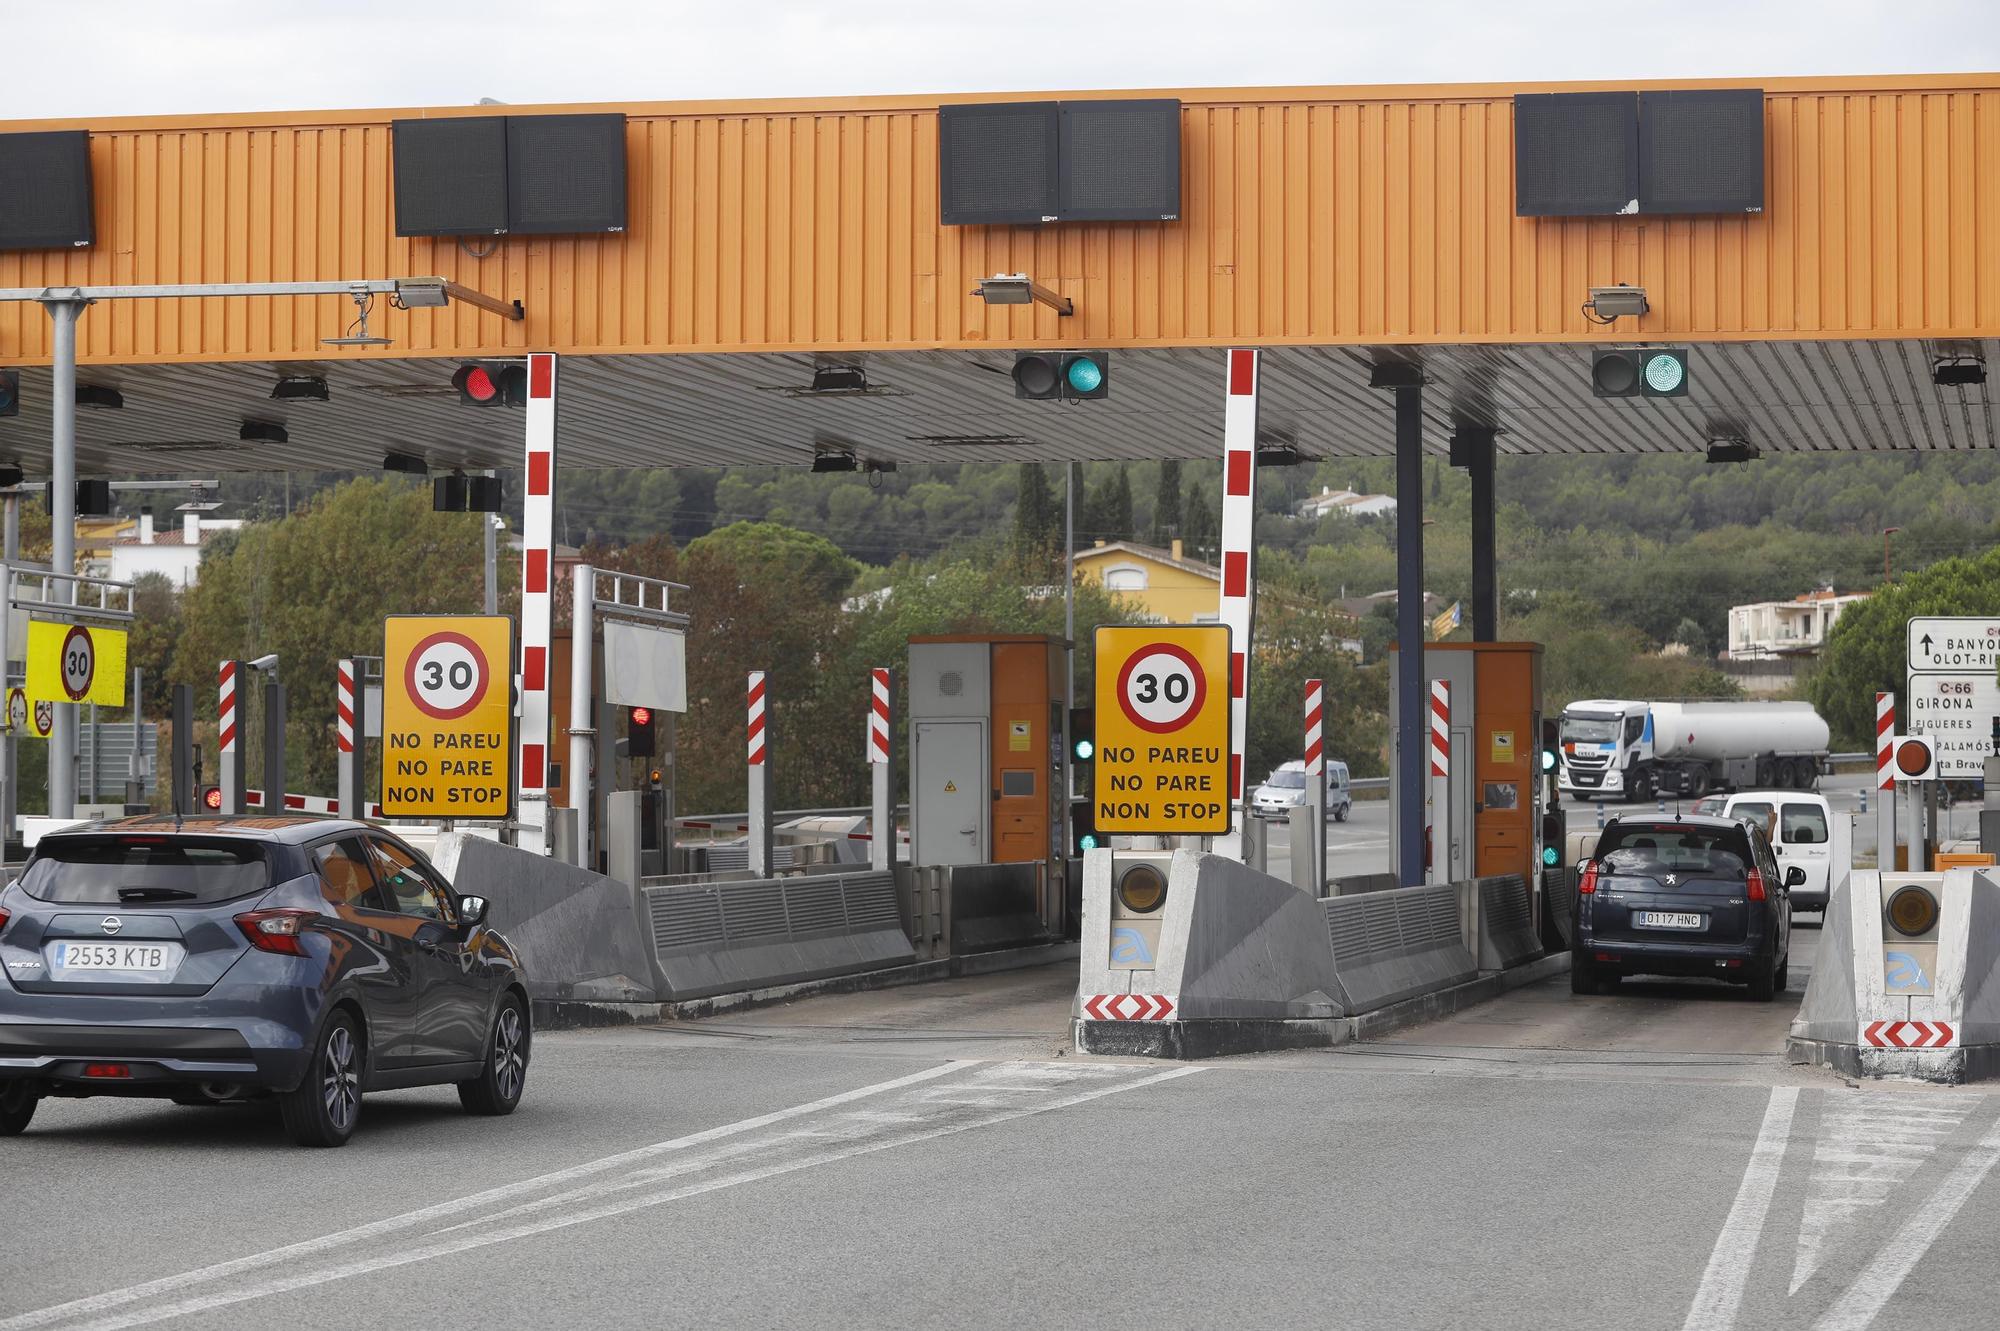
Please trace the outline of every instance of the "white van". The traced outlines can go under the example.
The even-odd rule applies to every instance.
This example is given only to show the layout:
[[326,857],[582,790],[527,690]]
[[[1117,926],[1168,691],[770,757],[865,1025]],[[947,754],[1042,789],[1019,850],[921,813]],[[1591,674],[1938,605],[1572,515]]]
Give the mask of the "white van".
[[1831,809],[1825,797],[1811,792],[1792,790],[1741,791],[1727,797],[1725,816],[1754,821],[1768,830],[1781,870],[1796,866],[1805,870],[1806,882],[1790,891],[1792,910],[1823,912],[1827,903],[1831,870]]
[[[1294,760],[1281,764],[1252,794],[1250,813],[1261,818],[1280,819],[1288,817],[1291,809],[1303,801],[1307,780],[1303,762]],[[1327,818],[1345,823],[1352,807],[1351,780],[1347,763],[1329,759],[1325,764]]]

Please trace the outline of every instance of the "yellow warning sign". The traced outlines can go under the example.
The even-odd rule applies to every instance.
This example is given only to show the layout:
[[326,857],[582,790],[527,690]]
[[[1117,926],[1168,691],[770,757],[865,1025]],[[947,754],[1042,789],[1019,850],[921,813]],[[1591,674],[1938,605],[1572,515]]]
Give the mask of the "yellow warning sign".
[[504,616],[394,616],[385,621],[381,813],[386,817],[506,818],[511,812],[512,621]]
[[1096,632],[1094,797],[1097,829],[1103,833],[1213,835],[1230,831],[1230,635],[1226,625],[1103,627]]
[[1491,735],[1490,754],[1492,763],[1496,765],[1504,765],[1513,763],[1515,759],[1514,731],[1494,731]]
[[24,688],[14,687],[7,690],[5,722],[6,729],[19,738],[48,739],[53,727],[53,703],[31,700]]
[[1009,752],[1029,752],[1032,748],[1031,722],[1018,720],[1009,722]]
[[108,627],[30,619],[28,629],[26,686],[29,697],[57,702],[94,703],[103,706],[122,706],[126,701],[127,631]]
[[945,793],[955,793],[957,789],[955,782],[948,779],[944,787]]

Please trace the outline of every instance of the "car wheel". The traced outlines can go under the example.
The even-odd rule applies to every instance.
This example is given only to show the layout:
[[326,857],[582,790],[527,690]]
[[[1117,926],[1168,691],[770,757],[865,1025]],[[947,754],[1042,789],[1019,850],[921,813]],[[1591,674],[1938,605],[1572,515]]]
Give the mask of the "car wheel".
[[1634,775],[1629,785],[1629,795],[1632,802],[1644,803],[1654,798],[1653,783],[1651,775],[1644,773]]
[[1788,972],[1789,960],[1788,956],[1780,963],[1775,972],[1773,984],[1774,990],[1781,993],[1787,991],[1789,987],[1789,979]]
[[457,1084],[462,1106],[470,1113],[488,1116],[507,1115],[516,1108],[523,1094],[530,1041],[528,1026],[519,998],[511,994],[504,998],[495,1019],[486,1062],[478,1077]]
[[0,1088],[0,1136],[20,1135],[27,1128],[36,1110],[40,1096],[31,1083],[17,1082]]
[[1767,1003],[1773,1001],[1777,989],[1775,968],[1764,969],[1753,975],[1749,983],[1749,996],[1752,1001]]
[[356,1024],[352,1016],[343,1011],[336,1013],[322,1031],[306,1073],[298,1087],[277,1097],[285,1127],[296,1145],[312,1147],[336,1147],[346,1143],[357,1125],[360,1108],[362,1061]]
[[1570,975],[1572,995],[1591,995],[1599,992],[1599,978],[1593,966],[1578,959],[1573,959]]
[[1336,822],[1345,823],[1348,819],[1350,809],[1346,806],[1342,806],[1336,810],[1334,816]]
[[1696,765],[1685,770],[1681,787],[1683,793],[1689,797],[1698,800],[1707,794],[1709,789],[1709,774],[1706,768]]

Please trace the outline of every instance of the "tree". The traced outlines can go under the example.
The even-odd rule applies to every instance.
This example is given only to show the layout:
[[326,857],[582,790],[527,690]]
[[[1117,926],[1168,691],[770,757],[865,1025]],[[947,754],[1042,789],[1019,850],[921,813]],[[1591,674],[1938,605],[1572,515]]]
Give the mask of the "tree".
[[1170,459],[1161,462],[1150,538],[1154,545],[1165,548],[1170,547],[1172,539],[1185,536],[1182,530],[1182,492],[1181,465],[1179,461]]
[[2000,547],[1973,558],[1950,558],[1902,577],[1870,598],[1845,610],[1829,635],[1819,668],[1807,683],[1807,695],[1832,728],[1836,748],[1872,749],[1874,732],[1874,695],[1878,690],[1898,693],[1898,717],[1907,725],[1907,621],[1915,616],[2000,615]]
[[1708,637],[1701,625],[1691,618],[1683,618],[1676,626],[1669,641],[1686,647],[1690,655],[1696,657],[1705,657],[1709,654]]
[[1219,532],[1214,511],[1197,485],[1191,479],[1185,491],[1182,531],[1185,552],[1190,558],[1215,562],[1219,553]]
[[128,649],[128,667],[140,670],[142,677],[142,713],[150,718],[162,718],[170,712],[173,682],[172,666],[175,644],[181,632],[179,594],[167,577],[156,572],[142,574],[133,581],[133,621]]
[[1018,487],[1013,533],[1013,555],[1023,569],[1047,570],[1059,550],[1061,541],[1060,526],[1050,487],[1041,463],[1023,463],[1018,467]]
[[844,594],[859,571],[859,565],[825,537],[770,522],[740,522],[719,528],[689,543],[685,553],[689,559],[717,557],[747,575],[750,581],[770,580],[771,585],[790,587],[814,599],[827,600]]

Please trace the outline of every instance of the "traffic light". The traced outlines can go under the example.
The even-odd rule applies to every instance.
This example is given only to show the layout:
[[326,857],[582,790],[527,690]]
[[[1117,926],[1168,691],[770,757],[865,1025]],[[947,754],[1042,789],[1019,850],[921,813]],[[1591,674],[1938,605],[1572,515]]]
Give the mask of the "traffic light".
[[634,758],[650,758],[655,755],[656,747],[653,710],[647,707],[637,706],[628,709],[628,739],[627,756]]
[[1591,377],[1595,397],[1683,397],[1687,395],[1690,372],[1688,349],[1632,348],[1593,352]]
[[463,365],[452,376],[452,386],[458,391],[461,404],[479,406],[506,405],[522,405],[526,400],[526,367],[518,364],[480,362]]
[[1030,400],[1099,400],[1109,397],[1109,355],[1104,352],[1018,352],[1012,372],[1016,398]]
[[1560,759],[1559,738],[1559,723],[1554,720],[1544,719],[1541,723],[1539,758],[1539,772],[1544,776],[1553,776],[1557,773]]
[[0,370],[0,417],[17,417],[19,409],[20,378],[18,371]]
[[1544,813],[1541,821],[1542,861],[1544,867],[1554,867],[1559,863],[1566,843],[1566,816],[1561,810],[1552,808]]
[[1099,848],[1107,844],[1096,828],[1094,817],[1094,797],[1086,795],[1070,799],[1070,857],[1079,859],[1086,851]]
[[1076,764],[1089,763],[1094,757],[1095,751],[1094,734],[1094,708],[1072,707],[1069,711],[1069,724],[1068,733],[1071,761]]
[[201,788],[200,797],[201,808],[211,812],[220,812],[224,803],[220,786],[210,785]]

